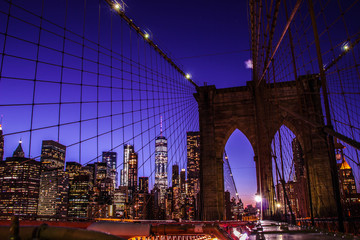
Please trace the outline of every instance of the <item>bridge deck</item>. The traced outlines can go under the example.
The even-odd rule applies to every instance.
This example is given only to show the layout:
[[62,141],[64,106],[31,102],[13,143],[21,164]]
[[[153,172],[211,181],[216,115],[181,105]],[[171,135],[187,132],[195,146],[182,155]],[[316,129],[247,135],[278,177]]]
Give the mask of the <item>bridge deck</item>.
[[261,220],[261,226],[259,226],[254,230],[252,235],[250,235],[249,240],[257,240],[261,239],[272,240],[311,240],[317,240],[322,239],[320,240],[335,239],[360,239],[360,238],[351,235],[347,235],[336,233],[323,232],[317,229],[305,229],[297,226],[282,224],[278,222],[266,220]]

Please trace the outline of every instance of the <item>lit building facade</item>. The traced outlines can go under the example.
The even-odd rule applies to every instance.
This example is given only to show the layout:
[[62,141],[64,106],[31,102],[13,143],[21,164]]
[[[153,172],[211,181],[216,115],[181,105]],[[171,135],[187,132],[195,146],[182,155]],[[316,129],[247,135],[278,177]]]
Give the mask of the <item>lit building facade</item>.
[[83,168],[81,164],[77,162],[66,162],[66,171],[69,181],[70,185],[72,183],[75,177],[75,176],[79,176],[79,175],[83,174]]
[[64,168],[65,159],[66,151],[66,146],[63,145],[55,141],[51,140],[44,140],[43,142],[42,140],[41,159],[42,167],[45,169],[49,169],[60,168],[60,167]]
[[179,170],[179,166],[177,165],[173,165],[172,168],[172,189],[173,195],[172,210],[172,219],[178,219],[181,217],[180,214],[180,208],[181,210],[180,201],[180,183]]
[[133,146],[129,144],[125,144],[124,147],[123,164],[123,168],[121,171],[121,178],[120,185],[123,186],[128,186],[128,181],[129,177],[128,176],[129,166],[128,166],[130,158],[131,153],[134,153],[134,146]]
[[95,162],[94,165],[94,184],[98,184],[99,183],[104,179],[108,177],[108,170],[107,163],[103,162]]
[[167,171],[168,155],[167,144],[167,140],[161,133],[161,136],[158,136],[155,141],[155,185],[159,191],[160,196],[159,203],[161,208],[165,210],[165,196],[168,186]]
[[188,216],[189,210],[188,201],[187,186],[186,175],[186,171],[185,169],[181,169],[180,174],[180,183],[179,181],[180,187],[180,218],[183,219],[189,219],[189,214]]
[[75,175],[72,182],[70,185],[69,193],[68,210],[68,216],[69,218],[73,218],[74,220],[81,219],[87,219],[89,214],[89,206],[91,199],[91,194],[93,185],[90,179],[89,175]]
[[68,178],[63,168],[58,168],[49,170],[42,171],[40,177],[40,189],[38,205],[38,209],[37,213],[39,217],[54,219],[61,219],[67,217],[67,211],[68,195],[69,185]]
[[187,184],[188,188],[189,206],[190,211],[189,214],[189,219],[194,221],[195,217],[195,213],[197,209],[197,197],[200,190],[200,132],[187,132]]
[[67,175],[65,174],[64,167],[66,150],[66,146],[54,141],[50,140],[42,141],[41,160],[41,168],[42,168],[40,176],[40,190],[38,206],[38,216],[45,218],[51,218],[58,219],[67,217],[67,212],[68,192],[69,184]]
[[128,203],[128,187],[126,186],[121,186],[117,189],[115,189],[114,193],[113,204],[115,207],[115,216],[119,218],[127,218],[128,216],[128,207],[127,209]]
[[148,217],[148,213],[147,215],[148,210],[149,190],[149,178],[147,177],[139,177],[139,188],[137,201],[137,215],[139,219],[147,219]]
[[114,189],[113,180],[110,178],[106,177],[98,181],[94,187],[94,193],[91,199],[91,202],[89,206],[89,218],[93,219],[94,218],[104,218],[113,217],[114,215],[113,201]]
[[116,188],[118,185],[118,181],[117,162],[117,153],[115,152],[102,152],[102,162],[103,162],[107,163],[109,175],[109,177],[113,180],[114,184],[114,188]]
[[41,166],[40,162],[24,157],[24,153],[20,142],[12,157],[8,157],[5,161],[0,161],[0,218],[5,219],[9,219],[14,215],[18,215],[22,219],[35,219],[37,215],[40,179],[40,172]]
[[128,168],[128,187],[130,194],[130,198],[137,192],[137,188],[138,168],[138,157],[137,153],[133,152],[132,152],[129,157]]

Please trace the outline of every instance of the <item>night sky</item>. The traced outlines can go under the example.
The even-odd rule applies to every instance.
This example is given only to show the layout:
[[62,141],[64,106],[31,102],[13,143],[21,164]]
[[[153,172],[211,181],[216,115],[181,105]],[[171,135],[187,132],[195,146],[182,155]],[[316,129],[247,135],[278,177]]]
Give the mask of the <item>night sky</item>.
[[[205,84],[214,85],[219,88],[242,86],[251,80],[251,69],[247,68],[245,62],[250,58],[250,54],[247,1],[226,0],[221,2],[215,1],[193,1],[187,0],[179,1],[157,0],[153,1],[137,0],[124,1],[127,6],[125,12],[140,28],[150,33],[152,40],[165,52],[186,72],[190,73],[194,82],[201,86]],[[230,138],[226,146],[226,150],[240,196],[245,204],[252,204],[256,190],[255,165],[253,159],[253,150],[247,139],[240,131],[236,130]],[[13,103],[31,102],[32,82],[23,82],[21,86],[7,81],[1,81],[2,88],[7,90],[0,96],[1,101],[9,101]],[[5,58],[3,76],[15,71],[23,78],[32,78],[33,64],[22,64],[19,72],[19,63]],[[18,109],[13,107],[12,111],[5,110],[0,114],[4,114],[4,132],[17,131],[24,122],[23,118],[17,117]],[[44,17],[49,18],[54,22],[63,23],[63,17],[60,10],[64,9],[64,1],[46,1]],[[14,54],[21,54],[33,59],[36,54],[36,48],[30,44],[18,43],[14,40],[8,42],[7,48]],[[76,15],[77,11],[81,13],[82,1],[75,2],[71,1],[68,19],[68,28],[75,31],[81,30],[81,23],[76,24],[76,18],[81,19],[81,14]],[[39,117],[44,116],[40,122],[35,122],[35,127],[41,127],[44,122],[49,125],[56,124],[57,119],[50,120],[49,115],[56,115],[56,109],[42,108]],[[21,38],[36,42],[37,36],[35,28],[24,28],[19,24],[12,28],[19,32]],[[56,91],[55,85],[47,84],[47,90],[35,101],[57,101],[57,97],[52,93]],[[6,137],[5,146],[5,157],[9,157],[16,146],[19,135]],[[88,1],[89,6],[87,24],[87,29],[96,28],[96,18],[92,18],[91,14],[96,15],[97,11],[96,7],[92,8],[90,4],[98,1]],[[19,0],[15,2],[37,13],[41,12],[40,1],[31,2]],[[59,64],[60,58],[41,50],[40,56],[43,60]],[[51,39],[45,35],[41,37],[55,48],[61,49],[61,41],[55,38]],[[44,76],[49,76],[54,73],[55,69],[38,65]],[[62,131],[72,142],[77,140],[75,135],[71,134],[74,129],[69,128]],[[76,94],[64,97],[69,101],[78,101]],[[82,96],[90,100],[95,91],[91,92],[89,87],[89,91]],[[77,75],[65,75],[64,78],[75,82]],[[24,18],[39,24],[35,18],[30,15],[25,14]],[[76,160],[69,150],[67,161]],[[68,121],[76,120],[73,115],[65,116]],[[26,146],[28,134],[23,134],[24,146]],[[79,52],[79,49],[68,47],[67,51]],[[118,151],[118,163],[122,161],[122,153]],[[0,39],[0,46],[3,46],[4,39],[3,34]],[[29,116],[29,109],[27,109],[21,114]],[[86,155],[95,149],[87,148]],[[1,32],[5,32],[5,25],[1,25]],[[5,16],[1,15],[0,21],[5,22]],[[67,111],[76,111],[69,105]],[[84,134],[95,135],[94,130]],[[75,60],[66,60],[73,63],[78,64]],[[40,141],[36,142],[39,151]],[[89,125],[93,130],[96,125]],[[28,147],[24,148],[26,155]],[[10,130],[13,125],[17,127]],[[60,11],[54,11],[57,7]],[[39,73],[38,78],[43,77]],[[2,9],[6,13],[6,8]],[[100,122],[105,124],[109,122]]]
[[[191,73],[194,81],[200,86],[205,84],[214,85],[219,88],[242,86],[251,80],[251,69],[246,68],[245,62],[250,58],[250,45],[249,30],[247,18],[248,12],[248,5],[247,1],[228,0],[224,1],[193,1],[189,0],[181,1],[170,1],[164,0],[148,1],[144,0],[132,1],[125,2],[128,6],[126,13],[140,26],[151,31],[154,41],[158,43],[162,49],[169,50],[176,62],[183,66],[184,71]],[[254,196],[256,192],[256,175],[255,164],[253,160],[254,153],[250,143],[240,131],[236,130],[230,138],[226,146],[227,153],[239,194],[245,204],[254,204]]]

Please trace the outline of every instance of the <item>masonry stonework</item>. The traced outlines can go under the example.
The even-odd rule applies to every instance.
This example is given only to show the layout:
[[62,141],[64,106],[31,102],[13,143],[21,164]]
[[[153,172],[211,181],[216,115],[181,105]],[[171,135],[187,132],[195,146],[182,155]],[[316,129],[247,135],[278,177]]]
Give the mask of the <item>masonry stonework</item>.
[[248,82],[247,86],[221,89],[217,89],[213,86],[207,86],[199,87],[194,95],[198,103],[200,124],[201,144],[200,179],[201,212],[202,220],[225,220],[224,197],[223,155],[226,142],[235,129],[239,129],[248,139],[254,149],[257,175],[257,191],[263,198],[262,210],[264,218],[271,217],[275,211],[275,196],[272,169],[271,140],[282,125],[287,126],[297,137],[303,150],[308,172],[310,194],[312,202],[314,217],[323,217],[336,216],[336,207],[334,199],[326,137],[321,128],[314,128],[310,123],[319,126],[324,126],[320,95],[320,84],[316,75],[307,75],[299,77],[298,81],[269,84],[265,84],[255,87],[253,82]]

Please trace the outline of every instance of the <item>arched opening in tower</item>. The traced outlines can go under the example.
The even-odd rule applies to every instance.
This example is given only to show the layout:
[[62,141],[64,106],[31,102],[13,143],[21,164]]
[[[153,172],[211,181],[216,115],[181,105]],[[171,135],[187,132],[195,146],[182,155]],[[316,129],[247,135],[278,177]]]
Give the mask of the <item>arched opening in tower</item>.
[[285,220],[293,218],[307,217],[310,216],[309,208],[309,200],[306,164],[302,147],[300,143],[301,142],[291,130],[283,124],[275,134],[271,144],[272,154],[273,179],[275,192],[275,215]]
[[234,220],[241,219],[241,217],[249,211],[253,211],[255,214],[255,202],[254,197],[257,190],[256,175],[256,168],[254,160],[254,152],[252,146],[247,138],[240,130],[236,129],[229,138],[225,146],[224,153],[224,184],[225,198],[226,220]]

